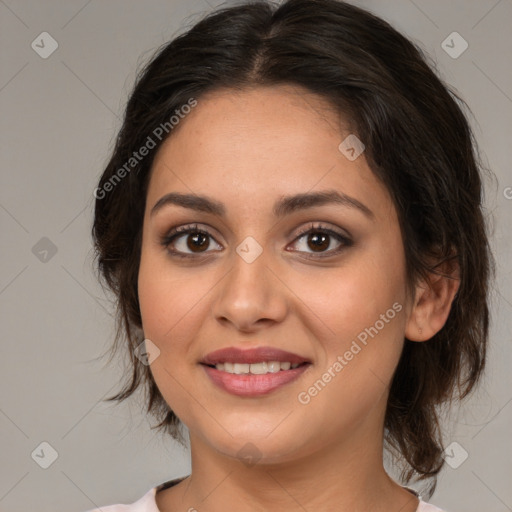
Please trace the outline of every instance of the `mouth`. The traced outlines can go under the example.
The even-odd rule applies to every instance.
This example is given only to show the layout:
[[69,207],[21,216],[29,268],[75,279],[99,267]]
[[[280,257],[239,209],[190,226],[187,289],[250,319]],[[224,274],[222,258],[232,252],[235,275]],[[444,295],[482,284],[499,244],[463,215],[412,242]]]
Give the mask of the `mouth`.
[[238,363],[228,362],[213,364],[200,363],[206,366],[224,372],[237,375],[265,375],[271,373],[275,373],[292,370],[305,365],[311,364],[305,361],[301,363],[292,363],[288,361],[261,361],[263,362],[251,363]]
[[[222,369],[217,369],[217,365],[213,366],[203,364],[202,367],[212,383],[225,392],[242,397],[260,397],[271,393],[296,380],[311,367],[311,363],[302,363],[294,368],[284,369],[280,369],[274,372],[260,373],[231,373]],[[242,371],[245,371],[247,364],[242,364]]]
[[209,353],[200,363],[207,375],[214,384],[223,390],[231,394],[247,397],[255,397],[268,394],[295,380],[312,366],[312,362],[303,356],[271,347],[262,347],[247,349],[241,349],[234,346]]
[[266,364],[270,371],[278,371],[277,363],[285,365],[285,370],[287,370],[286,365],[288,363],[293,366],[311,362],[308,358],[286,351],[269,346],[248,348],[229,347],[212,352],[206,355],[199,363],[211,366],[215,366],[219,364],[227,365],[229,372],[230,364],[235,365],[250,365],[254,364],[255,371],[262,370],[260,366]]

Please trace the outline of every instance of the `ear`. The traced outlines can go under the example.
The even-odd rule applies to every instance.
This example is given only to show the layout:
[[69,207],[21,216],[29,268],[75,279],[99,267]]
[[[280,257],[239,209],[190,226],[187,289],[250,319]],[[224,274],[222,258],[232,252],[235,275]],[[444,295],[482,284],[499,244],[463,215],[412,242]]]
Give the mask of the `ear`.
[[460,286],[459,265],[453,257],[436,266],[436,273],[430,272],[428,280],[423,280],[416,286],[414,302],[406,324],[405,337],[410,340],[419,342],[428,340],[441,330],[445,324],[450,312],[452,303]]

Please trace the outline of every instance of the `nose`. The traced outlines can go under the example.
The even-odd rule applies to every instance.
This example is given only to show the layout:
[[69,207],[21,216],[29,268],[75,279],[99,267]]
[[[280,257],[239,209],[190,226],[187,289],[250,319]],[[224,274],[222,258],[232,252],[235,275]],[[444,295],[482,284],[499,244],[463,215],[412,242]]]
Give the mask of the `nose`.
[[271,263],[264,250],[254,261],[246,260],[237,253],[233,253],[232,265],[215,290],[216,294],[212,308],[214,316],[218,321],[239,331],[248,333],[257,331],[263,327],[272,325],[283,321],[287,313],[289,300],[289,290],[271,267]]

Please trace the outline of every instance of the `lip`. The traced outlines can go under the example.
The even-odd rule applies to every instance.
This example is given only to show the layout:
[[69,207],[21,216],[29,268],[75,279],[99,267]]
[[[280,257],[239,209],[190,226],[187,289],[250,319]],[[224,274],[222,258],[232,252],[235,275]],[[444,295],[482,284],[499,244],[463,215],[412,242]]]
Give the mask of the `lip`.
[[310,363],[310,360],[297,354],[281,350],[274,347],[266,346],[261,347],[243,349],[236,347],[229,347],[209,353],[200,363],[204,365],[214,365],[227,362],[236,363],[244,363],[249,364],[267,361],[289,362],[292,364],[300,364],[305,362]]
[[212,382],[223,390],[235,395],[247,397],[256,397],[268,394],[281,387],[294,381],[310,367],[311,363],[306,363],[294,369],[284,370],[274,373],[269,373],[262,375],[245,374],[241,375],[233,374],[203,364],[201,365]]
[[[265,395],[295,380],[311,366],[311,361],[303,356],[269,346],[247,348],[229,347],[209,353],[200,363],[206,373],[213,383],[225,391],[238,396],[253,397]],[[258,363],[264,361],[290,362],[292,364],[300,364],[297,368],[286,370],[281,370],[275,373],[259,374],[246,374],[238,375],[215,369],[215,365],[225,362],[247,364]]]

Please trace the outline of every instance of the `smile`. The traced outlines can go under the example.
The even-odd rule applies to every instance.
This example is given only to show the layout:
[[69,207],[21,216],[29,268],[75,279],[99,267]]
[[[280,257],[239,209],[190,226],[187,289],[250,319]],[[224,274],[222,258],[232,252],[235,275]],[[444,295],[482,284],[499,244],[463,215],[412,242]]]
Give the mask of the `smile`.
[[223,363],[213,366],[201,365],[209,378],[215,385],[224,391],[234,395],[246,397],[256,397],[268,394],[298,379],[311,365],[310,363],[295,363],[283,362],[269,361],[271,362],[253,363],[249,364],[245,363]]
[[301,364],[297,363],[286,362],[272,361],[267,362],[262,362],[249,364],[247,363],[232,363],[228,362],[216,364],[215,367],[217,370],[239,375],[244,374],[251,374],[260,375],[270,373],[276,373],[283,370],[284,371],[297,368]]

